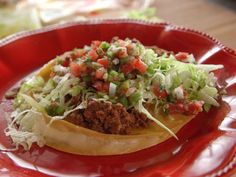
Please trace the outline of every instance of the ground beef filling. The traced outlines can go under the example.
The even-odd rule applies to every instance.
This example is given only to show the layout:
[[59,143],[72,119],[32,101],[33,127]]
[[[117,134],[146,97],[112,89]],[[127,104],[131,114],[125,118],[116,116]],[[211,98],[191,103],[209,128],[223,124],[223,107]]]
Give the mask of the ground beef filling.
[[131,109],[127,111],[125,107],[121,104],[115,104],[104,102],[99,102],[95,101],[91,101],[90,100],[86,109],[78,110],[71,113],[63,120],[65,120],[76,125],[80,126],[100,132],[108,134],[129,134],[132,128],[143,128],[148,126],[148,125],[151,121],[147,118],[145,114],[141,113],[134,109]]
[[[114,104],[103,102],[89,101],[87,109],[78,110],[71,113],[63,120],[65,120],[76,125],[91,129],[100,132],[108,134],[130,134],[132,128],[142,128],[147,127],[151,120],[147,118],[145,114],[141,113],[134,109],[127,110],[123,105],[119,104]],[[18,92],[20,87],[12,89],[6,93],[5,98],[8,99],[14,99]],[[157,47],[155,46],[147,47],[153,49],[159,57],[165,53],[169,54],[173,54],[173,53]],[[80,97],[75,97],[73,98],[69,97],[65,97],[66,100],[70,101],[70,105],[77,105],[80,100]],[[67,52],[60,57],[67,59],[68,60],[75,58],[73,52]]]

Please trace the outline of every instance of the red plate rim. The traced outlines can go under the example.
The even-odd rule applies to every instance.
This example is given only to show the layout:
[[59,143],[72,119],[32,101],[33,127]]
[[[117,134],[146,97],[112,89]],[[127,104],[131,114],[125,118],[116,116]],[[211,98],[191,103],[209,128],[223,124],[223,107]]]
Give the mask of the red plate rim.
[[201,35],[207,38],[213,42],[220,48],[229,53],[235,56],[236,56],[236,50],[232,49],[233,48],[228,47],[215,38],[208,34],[195,29],[193,29],[186,27],[178,25],[173,24],[169,22],[158,22],[143,20],[127,19],[123,18],[119,19],[114,19],[110,18],[112,19],[95,19],[82,21],[74,22],[69,22],[62,24],[49,25],[49,26],[34,30],[25,31],[16,33],[6,37],[0,40],[0,47],[2,47],[16,40],[29,36],[46,32],[55,30],[56,29],[61,29],[74,26],[81,25],[105,24],[111,24],[128,23],[139,24],[144,25],[157,26],[157,25],[166,26],[173,30],[177,30],[182,31],[189,32]]
[[[0,40],[0,48],[5,46],[15,41],[32,35],[39,34],[51,31],[58,29],[62,29],[64,28],[71,27],[79,25],[85,25],[106,24],[120,24],[125,23],[136,24],[152,26],[165,26],[172,30],[176,30],[185,32],[189,32],[197,34],[205,37],[227,53],[232,55],[236,57],[236,50],[226,46],[218,40],[210,35],[201,31],[182,26],[171,24],[173,23],[167,22],[156,22],[144,20],[124,19],[122,18],[118,19],[114,19],[110,18],[112,19],[95,19],[76,22],[69,22],[62,24],[58,24],[52,25],[39,29],[20,32],[11,35],[4,38]],[[225,166],[217,171],[211,174],[210,176],[212,177],[216,177],[224,175],[226,175],[236,167],[236,154],[234,154],[231,161]]]

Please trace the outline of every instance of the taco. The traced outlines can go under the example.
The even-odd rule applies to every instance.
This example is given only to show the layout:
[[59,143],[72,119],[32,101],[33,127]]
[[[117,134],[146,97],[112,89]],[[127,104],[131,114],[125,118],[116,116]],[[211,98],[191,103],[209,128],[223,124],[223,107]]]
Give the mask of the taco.
[[223,65],[215,65],[197,64],[192,54],[181,52],[176,54],[154,47],[146,47],[136,40],[127,39],[123,40],[116,37],[111,42],[99,41],[92,41],[91,45],[65,53],[46,64],[38,71],[22,83],[15,93],[12,100],[14,108],[8,126],[5,131],[6,135],[10,136],[16,147],[23,146],[26,150],[30,149],[33,143],[37,143],[40,147],[46,145],[61,151],[75,154],[88,155],[110,155],[132,153],[156,145],[172,137],[178,139],[176,135],[179,130],[196,116],[199,112],[207,111],[213,106],[219,106],[218,100],[221,94],[216,83],[216,78],[212,71],[223,68]]

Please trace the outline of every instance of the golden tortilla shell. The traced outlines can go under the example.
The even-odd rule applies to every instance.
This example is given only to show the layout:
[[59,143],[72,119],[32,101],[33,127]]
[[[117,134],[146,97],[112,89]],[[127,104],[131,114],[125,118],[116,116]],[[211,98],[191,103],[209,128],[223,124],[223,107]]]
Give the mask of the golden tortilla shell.
[[[154,123],[147,128],[144,129],[134,130],[131,135],[118,135],[106,134],[98,132],[85,128],[78,126],[63,120],[54,120],[50,123],[48,122],[52,119],[49,117],[45,118],[48,124],[44,133],[46,142],[47,145],[53,148],[61,151],[75,154],[86,155],[112,155],[125,154],[138,151],[158,144],[170,138],[171,136],[166,130],[160,127]],[[161,117],[159,120],[163,123],[175,133],[176,133],[193,118],[188,116],[176,115],[174,119],[171,119],[167,117]]]

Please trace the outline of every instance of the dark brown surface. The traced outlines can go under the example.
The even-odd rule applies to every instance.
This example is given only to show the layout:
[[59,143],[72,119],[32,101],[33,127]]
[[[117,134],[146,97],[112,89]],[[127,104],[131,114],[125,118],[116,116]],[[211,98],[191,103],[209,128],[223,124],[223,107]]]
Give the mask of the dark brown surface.
[[155,6],[157,9],[157,15],[164,20],[175,24],[192,28],[205,32],[216,38],[224,44],[229,47],[236,49],[236,0],[156,0]]

